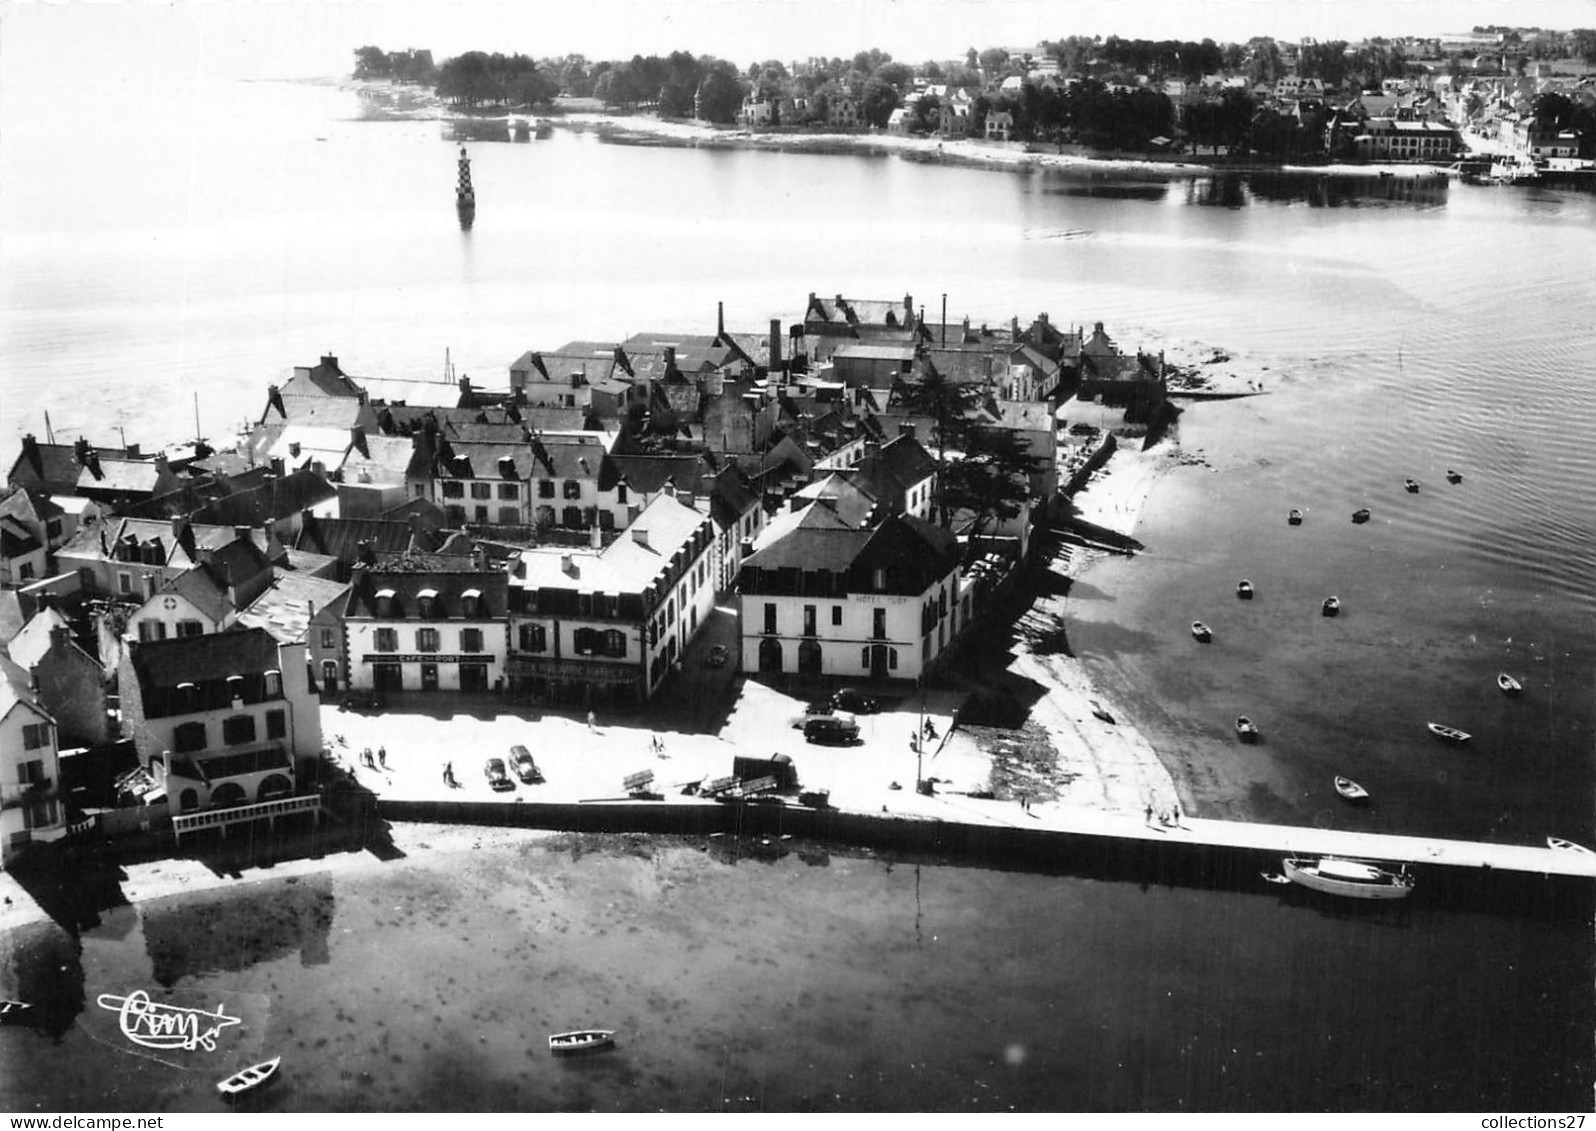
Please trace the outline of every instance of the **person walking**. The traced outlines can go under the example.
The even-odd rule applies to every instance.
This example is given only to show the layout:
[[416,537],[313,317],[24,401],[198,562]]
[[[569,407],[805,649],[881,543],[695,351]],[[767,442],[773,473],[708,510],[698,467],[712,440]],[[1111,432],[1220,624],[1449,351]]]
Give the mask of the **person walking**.
[[587,713],[587,722],[590,732],[596,732],[596,718],[595,714],[591,709]]
[[386,751],[385,746],[380,746],[377,753],[377,760],[380,768],[386,771],[388,767],[386,763]]

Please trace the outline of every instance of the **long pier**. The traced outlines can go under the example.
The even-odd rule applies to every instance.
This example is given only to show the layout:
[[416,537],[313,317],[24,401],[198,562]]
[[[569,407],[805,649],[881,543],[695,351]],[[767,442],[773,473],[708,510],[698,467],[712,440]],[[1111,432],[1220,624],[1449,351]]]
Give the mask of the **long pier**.
[[1333,856],[1409,864],[1424,872],[1439,868],[1451,873],[1596,880],[1596,854],[1531,845],[1500,844],[1354,831],[1183,817],[1177,826],[1117,813],[1057,808],[1041,813],[1020,810],[1013,802],[971,798],[961,794],[918,795],[905,792],[895,812],[869,813],[795,805],[744,805],[677,796],[661,802],[623,801],[583,804],[553,800],[541,802],[382,797],[378,811],[388,819],[503,824],[581,831],[792,833],[859,844],[885,844],[982,856],[1046,857],[1067,843],[1066,856],[1079,859],[1156,855],[1189,856],[1209,851],[1277,871],[1286,856]]

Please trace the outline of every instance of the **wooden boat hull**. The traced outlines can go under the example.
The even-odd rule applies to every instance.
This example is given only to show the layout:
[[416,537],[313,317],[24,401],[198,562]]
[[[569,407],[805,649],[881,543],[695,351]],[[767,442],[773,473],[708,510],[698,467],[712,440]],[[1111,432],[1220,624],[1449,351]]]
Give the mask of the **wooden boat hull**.
[[[1286,858],[1283,863],[1284,873],[1289,880],[1302,886],[1321,893],[1366,900],[1397,900],[1411,895],[1413,888],[1412,877],[1405,874],[1392,873],[1370,865],[1364,865],[1371,877],[1367,880],[1348,879],[1319,870],[1328,861],[1303,858]],[[1357,862],[1341,862],[1350,865]]]
[[1592,850],[1567,839],[1548,835],[1546,839],[1548,848],[1561,851],[1565,851],[1588,855],[1596,855]]
[[1350,802],[1359,803],[1367,801],[1369,797],[1368,792],[1357,783],[1343,777],[1337,777],[1334,784],[1337,792],[1342,798]]
[[1239,717],[1234,725],[1239,741],[1246,743],[1254,743],[1259,739],[1259,728],[1246,717]]
[[614,1032],[605,1030],[585,1030],[550,1035],[549,1039],[550,1053],[556,1056],[566,1056],[599,1051],[614,1048]]
[[1244,580],[1237,585],[1237,597],[1243,600],[1251,600],[1254,595],[1254,589],[1250,582]]
[[1365,508],[1354,512],[1352,516],[1352,522],[1356,524],[1361,524],[1366,523],[1370,520],[1371,512]]
[[1205,625],[1200,622],[1193,622],[1191,629],[1192,636],[1199,642],[1204,643],[1210,642],[1212,638],[1212,631]]
[[1516,679],[1502,672],[1497,678],[1497,683],[1501,691],[1506,695],[1510,697],[1518,696],[1522,691],[1522,686]]
[[247,1067],[216,1084],[217,1091],[228,1098],[245,1095],[263,1086],[275,1077],[280,1067],[281,1057]]
[[1322,615],[1326,617],[1335,617],[1339,615],[1340,609],[1340,604],[1337,598],[1332,597],[1326,600],[1322,606]]
[[1288,525],[1301,525],[1303,521],[1303,514],[1297,510],[1292,510],[1288,515]]
[[18,1024],[26,1022],[30,1018],[33,1008],[29,1003],[10,1000],[0,1000],[0,1024]]
[[1467,733],[1454,728],[1434,723],[1428,723],[1427,728],[1431,734],[1442,741],[1454,744],[1462,744],[1468,742],[1471,736]]

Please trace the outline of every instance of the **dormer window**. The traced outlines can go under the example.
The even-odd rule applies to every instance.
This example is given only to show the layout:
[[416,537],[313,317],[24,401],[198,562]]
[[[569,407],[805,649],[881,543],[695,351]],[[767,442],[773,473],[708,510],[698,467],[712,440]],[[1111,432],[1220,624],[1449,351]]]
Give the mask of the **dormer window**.
[[391,589],[383,589],[377,591],[375,595],[377,616],[385,619],[395,617],[396,611],[395,591]]
[[419,615],[426,620],[436,617],[439,613],[438,593],[435,589],[427,588],[421,590],[417,593]]
[[226,678],[229,700],[235,703],[242,701],[244,680],[241,675],[233,675]]
[[466,589],[461,593],[462,615],[468,618],[476,618],[482,616],[482,595],[479,589]]
[[269,670],[264,673],[264,693],[266,698],[278,698],[282,696],[282,676],[280,670]]
[[184,682],[177,685],[176,692],[179,712],[190,713],[196,711],[200,708],[200,701],[199,692],[196,684],[192,682]]

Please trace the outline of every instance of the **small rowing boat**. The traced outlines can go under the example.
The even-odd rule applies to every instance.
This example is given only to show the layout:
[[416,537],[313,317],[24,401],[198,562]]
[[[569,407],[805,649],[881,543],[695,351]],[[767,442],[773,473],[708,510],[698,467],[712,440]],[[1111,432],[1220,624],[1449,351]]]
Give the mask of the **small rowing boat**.
[[247,1067],[217,1083],[216,1088],[224,1097],[235,1097],[248,1093],[265,1084],[275,1076],[280,1066],[281,1056]]
[[1461,744],[1469,741],[1471,735],[1459,729],[1432,722],[1426,724],[1430,733],[1441,740],[1457,744]]
[[1252,743],[1257,741],[1260,733],[1259,729],[1255,723],[1246,716],[1238,716],[1235,722],[1235,729],[1239,740],[1245,743]]
[[1463,478],[1461,474],[1449,468],[1446,473],[1446,478],[1449,483],[1455,485],[1461,483]]
[[1301,525],[1303,521],[1303,513],[1300,509],[1292,508],[1288,514],[1288,524],[1293,525]]
[[1335,789],[1342,798],[1354,803],[1368,800],[1369,795],[1366,789],[1357,783],[1342,776],[1336,776],[1334,780]]
[[0,1023],[14,1024],[26,1021],[31,1012],[33,1007],[28,1003],[17,1001],[0,999]]
[[1340,609],[1340,602],[1337,596],[1332,595],[1326,598],[1322,605],[1322,615],[1326,617],[1334,617],[1338,616]]
[[1592,850],[1567,839],[1553,836],[1549,836],[1545,839],[1550,849],[1588,855],[1596,855]]
[[1405,490],[1409,493],[1418,493],[1420,489],[1419,483],[1411,478],[1404,479]]
[[614,1043],[614,1032],[609,1030],[580,1030],[550,1035],[549,1046],[551,1054],[558,1056],[584,1052],[596,1051],[613,1047]]
[[1237,597],[1244,600],[1249,600],[1253,598],[1254,594],[1254,589],[1252,583],[1247,579],[1242,579],[1237,586]]
[[1360,508],[1353,513],[1352,518],[1352,523],[1359,524],[1367,523],[1370,519],[1371,515],[1369,508]]
[[1212,637],[1212,630],[1202,622],[1198,621],[1194,621],[1191,625],[1191,632],[1193,636],[1198,642],[1207,643],[1211,641]]
[[1286,876],[1278,873],[1268,872],[1261,872],[1260,875],[1265,882],[1272,884],[1288,884],[1292,881]]
[[1522,686],[1520,682],[1508,674],[1504,672],[1497,675],[1497,685],[1503,693],[1510,697],[1519,695],[1522,691]]

